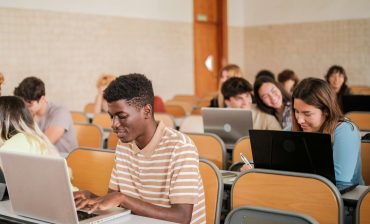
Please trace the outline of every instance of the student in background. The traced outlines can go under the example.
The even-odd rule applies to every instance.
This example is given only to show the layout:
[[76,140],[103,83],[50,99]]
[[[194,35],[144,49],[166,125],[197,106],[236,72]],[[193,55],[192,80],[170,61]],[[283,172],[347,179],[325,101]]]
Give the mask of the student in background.
[[348,79],[345,71],[344,68],[338,65],[334,65],[329,68],[329,69],[325,77],[326,81],[329,83],[331,88],[335,91],[337,98],[338,103],[340,107],[341,109],[342,107],[342,99],[343,95],[347,95],[351,94],[351,91],[347,84]]
[[14,89],[14,95],[18,96],[24,99],[28,108],[42,131],[56,147],[60,153],[66,154],[73,150],[78,146],[73,127],[73,123],[70,112],[66,107],[58,106],[48,102],[45,96],[45,86],[42,80],[35,77],[27,77]]
[[278,74],[278,82],[282,84],[284,88],[288,93],[292,93],[293,90],[296,85],[298,84],[299,80],[296,74],[291,70],[287,69]]
[[2,86],[5,80],[4,77],[4,76],[0,71],[0,97],[2,95],[1,93],[2,89]]
[[98,79],[96,83],[97,91],[98,91],[97,95],[95,99],[94,106],[94,114],[98,114],[103,112],[107,112],[108,110],[108,106],[106,100],[103,99],[103,93],[105,89],[110,83],[112,81],[116,78],[116,76],[109,74],[102,74]]
[[59,155],[59,154],[54,146],[42,132],[34,120],[23,99],[16,96],[0,96],[0,124],[1,122],[0,131],[1,134],[0,139],[0,150],[16,151],[44,155]]
[[328,83],[323,80],[315,78],[306,78],[299,83],[293,92],[292,99],[292,110],[295,112],[292,120],[292,131],[316,132],[327,133],[331,135],[333,146],[333,155],[335,174],[337,184],[343,185],[364,184],[361,173],[361,153],[360,149],[361,143],[361,138],[360,133],[356,125],[344,117],[337,103],[335,93]]
[[225,81],[231,77],[240,77],[242,76],[241,71],[239,66],[234,64],[230,64],[223,67],[220,72],[219,87],[218,91],[218,95],[211,100],[210,103],[210,107],[218,107],[222,108],[225,107],[223,95],[222,96],[221,89],[222,85]]
[[283,129],[289,129],[291,125],[291,113],[290,100],[290,96],[279,83],[268,77],[261,77],[255,81],[254,86],[254,94],[257,105],[260,110],[266,113],[273,115],[278,120],[280,124]]
[[224,97],[226,106],[229,108],[240,108],[250,110],[252,111],[253,125],[253,129],[274,130],[281,130],[281,126],[275,117],[262,111],[255,106],[257,105],[252,104],[252,100],[253,90],[252,85],[248,81],[243,78],[239,77],[232,77],[226,81],[222,86],[222,93]]
[[77,208],[87,207],[91,212],[97,209],[102,210],[120,206],[130,209],[134,214],[180,223],[205,223],[206,216],[203,185],[199,170],[199,156],[195,146],[189,137],[180,132],[165,126],[163,122],[154,121],[153,102],[154,95],[151,81],[141,74],[130,74],[120,76],[110,84],[104,92],[104,98],[108,103],[108,111],[112,118],[112,129],[120,140],[116,148],[116,158],[109,187],[109,193],[102,197],[98,197],[87,191],[81,191],[74,194]]
[[275,76],[274,73],[270,72],[272,71],[266,70],[262,70],[258,72],[255,77],[255,81],[260,78],[263,77],[267,77],[272,79],[275,80]]

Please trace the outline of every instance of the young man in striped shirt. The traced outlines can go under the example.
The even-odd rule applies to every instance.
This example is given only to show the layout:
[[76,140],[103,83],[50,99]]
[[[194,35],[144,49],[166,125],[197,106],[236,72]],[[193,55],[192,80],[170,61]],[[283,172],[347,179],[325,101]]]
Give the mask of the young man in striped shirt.
[[112,128],[120,140],[116,149],[116,159],[111,178],[108,195],[99,198],[87,191],[75,192],[75,199],[77,208],[89,207],[92,211],[98,209],[106,209],[117,206],[121,206],[129,209],[135,214],[174,222],[181,223],[205,223],[205,203],[203,185],[199,170],[199,163],[197,150],[189,137],[173,129],[168,128],[161,122],[156,122],[154,118],[153,101],[154,96],[151,81],[141,74],[122,75],[112,82],[104,92],[104,98],[108,103],[108,111],[112,118]]

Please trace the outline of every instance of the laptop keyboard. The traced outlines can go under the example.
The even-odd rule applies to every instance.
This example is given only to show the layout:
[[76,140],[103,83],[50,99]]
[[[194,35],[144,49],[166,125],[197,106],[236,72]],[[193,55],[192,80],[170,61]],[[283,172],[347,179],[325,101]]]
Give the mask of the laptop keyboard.
[[90,218],[98,216],[97,214],[92,214],[94,213],[90,214],[89,213],[82,211],[77,211],[78,220],[80,221]]

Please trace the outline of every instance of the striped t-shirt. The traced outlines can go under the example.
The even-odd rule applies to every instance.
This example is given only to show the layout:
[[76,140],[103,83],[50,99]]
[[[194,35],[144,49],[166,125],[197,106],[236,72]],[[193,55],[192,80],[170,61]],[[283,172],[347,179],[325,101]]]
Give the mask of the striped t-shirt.
[[191,223],[206,223],[205,201],[203,185],[199,170],[199,162],[197,150],[190,138],[182,133],[166,127],[162,122],[160,122],[153,137],[149,143],[141,150],[137,147],[135,143],[118,143],[116,150],[116,162],[113,170],[109,187],[114,190],[149,203],[164,207],[171,207],[171,204],[194,204]]

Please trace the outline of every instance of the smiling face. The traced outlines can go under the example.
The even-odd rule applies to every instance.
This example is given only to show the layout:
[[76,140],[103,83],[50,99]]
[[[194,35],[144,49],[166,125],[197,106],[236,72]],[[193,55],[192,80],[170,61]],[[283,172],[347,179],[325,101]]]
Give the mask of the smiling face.
[[272,108],[277,109],[281,108],[283,104],[283,100],[281,91],[279,90],[277,86],[270,82],[267,82],[262,84],[258,91],[258,93],[261,99],[265,105]]
[[311,105],[305,103],[303,100],[299,99],[294,99],[294,114],[298,124],[302,129],[305,132],[318,132],[323,124],[325,120],[325,115],[322,110]]
[[252,104],[252,98],[250,93],[243,93],[235,96],[228,98],[230,99],[225,100],[225,104],[228,106],[226,107],[233,108],[250,109]]
[[145,120],[144,107],[139,109],[133,105],[131,105],[125,100],[114,101],[108,104],[108,112],[112,119],[112,128],[114,133],[116,133],[118,138],[124,143],[128,143],[138,139],[144,135],[145,129]]
[[339,91],[343,84],[345,79],[344,75],[338,72],[336,73],[335,73],[329,76],[328,80],[330,85],[335,91],[335,92],[339,92]]

